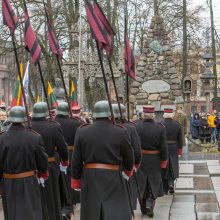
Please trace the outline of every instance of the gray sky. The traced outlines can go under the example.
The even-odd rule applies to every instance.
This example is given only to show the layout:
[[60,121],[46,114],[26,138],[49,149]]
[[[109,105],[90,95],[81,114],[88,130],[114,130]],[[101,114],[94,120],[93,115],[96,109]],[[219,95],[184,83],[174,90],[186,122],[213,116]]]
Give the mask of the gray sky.
[[[203,14],[202,16],[204,17],[204,21],[208,26],[210,23],[210,9],[207,5],[207,1],[209,2],[209,0],[194,0],[190,0],[192,4],[196,6],[197,5],[204,5],[206,9],[206,10]],[[213,0],[213,6],[215,21],[216,30],[217,30],[219,34],[220,32],[220,0]]]

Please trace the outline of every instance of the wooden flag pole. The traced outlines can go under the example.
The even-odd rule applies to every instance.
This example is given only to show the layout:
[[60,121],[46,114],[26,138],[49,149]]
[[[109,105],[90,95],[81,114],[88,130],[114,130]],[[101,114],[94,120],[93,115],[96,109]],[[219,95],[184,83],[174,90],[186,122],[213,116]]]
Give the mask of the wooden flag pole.
[[52,116],[50,111],[50,107],[48,99],[48,96],[45,84],[43,77],[41,66],[39,60],[37,63],[39,71],[42,84],[43,88],[42,86],[44,94],[48,109],[49,113],[50,119],[52,119]]
[[108,101],[111,114],[112,122],[115,123],[115,120],[112,107],[111,98],[109,93],[108,84],[107,86],[107,81],[104,68],[102,57],[98,42],[97,40],[96,43],[98,54],[101,67],[103,77],[105,89],[106,91]]
[[[56,54],[56,57],[60,73],[61,78],[63,85],[65,93],[67,103],[68,103],[70,115],[71,117],[73,116],[72,113],[71,106],[69,98],[66,87],[64,78],[63,73],[61,66],[61,65],[58,54]],[[43,0],[44,8],[46,16],[47,22],[49,22],[49,18],[46,7],[45,1]]]
[[27,117],[28,127],[31,128],[31,124],[29,115],[29,111],[28,110],[26,98],[23,85],[23,78],[21,73],[20,70],[18,58],[17,49],[16,47],[14,34],[10,31],[13,45],[15,56],[16,63],[19,77],[20,84],[22,93],[23,101],[24,101],[25,109]]
[[71,108],[71,106],[69,98],[66,87],[64,79],[63,73],[60,62],[58,55],[56,54],[57,61],[59,68],[61,79],[63,84],[66,97],[66,100],[69,106],[69,110],[71,118],[73,116]]
[[116,96],[117,103],[119,108],[119,111],[122,123],[124,122],[123,119],[122,111],[118,95],[118,93],[117,89],[114,75],[112,65],[109,57],[107,58],[108,60],[109,65],[112,78],[113,83]]

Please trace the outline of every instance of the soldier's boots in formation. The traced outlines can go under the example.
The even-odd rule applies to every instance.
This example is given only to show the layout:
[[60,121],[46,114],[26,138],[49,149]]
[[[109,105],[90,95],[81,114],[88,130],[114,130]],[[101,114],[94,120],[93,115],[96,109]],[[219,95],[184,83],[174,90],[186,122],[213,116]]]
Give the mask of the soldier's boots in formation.
[[142,202],[141,211],[143,215],[147,215],[148,217],[152,217],[154,216],[154,212],[155,200],[151,198],[146,198],[148,199],[142,200]]

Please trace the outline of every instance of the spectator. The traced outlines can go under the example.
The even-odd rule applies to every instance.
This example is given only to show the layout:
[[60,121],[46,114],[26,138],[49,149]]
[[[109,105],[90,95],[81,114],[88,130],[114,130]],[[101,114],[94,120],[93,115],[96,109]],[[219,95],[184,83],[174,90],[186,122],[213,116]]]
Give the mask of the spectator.
[[211,141],[211,130],[209,126],[207,121],[207,117],[206,115],[202,115],[200,120],[199,133],[199,137],[202,143],[210,143]]
[[210,116],[208,118],[208,124],[211,129],[211,139],[212,143],[216,143],[216,139],[217,135],[215,134],[217,134],[216,130],[217,132],[216,127],[216,117],[214,112],[212,112]]
[[195,113],[193,116],[193,118],[191,118],[191,131],[192,139],[199,139],[199,129],[200,121],[200,117],[198,113]]
[[216,135],[216,140],[219,141],[220,127],[220,116],[217,112],[216,117],[216,121],[215,119],[216,123],[216,132],[217,130]]

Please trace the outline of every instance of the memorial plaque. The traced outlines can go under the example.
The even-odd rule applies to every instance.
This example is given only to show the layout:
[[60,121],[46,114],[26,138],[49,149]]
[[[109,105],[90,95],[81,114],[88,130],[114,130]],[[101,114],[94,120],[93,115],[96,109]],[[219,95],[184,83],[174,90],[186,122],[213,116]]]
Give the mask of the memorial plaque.
[[152,94],[155,93],[161,93],[166,92],[170,90],[170,85],[166,82],[162,80],[150,80],[148,81],[144,83],[143,82],[142,89],[144,90],[148,93]]

